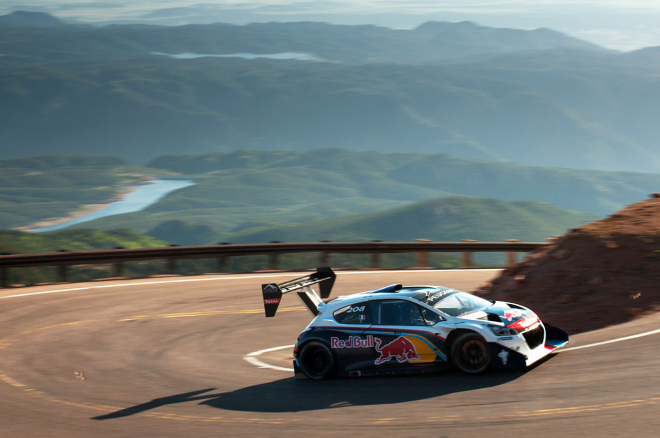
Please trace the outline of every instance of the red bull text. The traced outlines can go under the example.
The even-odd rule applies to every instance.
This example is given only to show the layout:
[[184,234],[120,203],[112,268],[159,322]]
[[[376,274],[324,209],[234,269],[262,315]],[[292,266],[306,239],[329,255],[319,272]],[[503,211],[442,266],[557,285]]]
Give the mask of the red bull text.
[[[374,348],[374,338],[372,335],[368,335],[365,340],[357,336],[351,336],[345,340],[341,340],[336,337],[331,337],[331,348]],[[377,342],[380,342],[380,339],[377,339]]]

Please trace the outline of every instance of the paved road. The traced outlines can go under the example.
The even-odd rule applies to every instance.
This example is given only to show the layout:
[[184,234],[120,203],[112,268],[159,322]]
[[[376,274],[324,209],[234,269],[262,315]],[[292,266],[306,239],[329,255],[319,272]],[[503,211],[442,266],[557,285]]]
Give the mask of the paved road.
[[[243,359],[249,353],[293,343],[310,318],[294,296],[286,296],[276,318],[264,318],[259,285],[270,280],[280,282],[297,275],[178,277],[120,282],[93,283],[0,290],[0,437],[162,437],[336,435],[457,436],[656,436],[660,435],[660,334],[561,353],[527,372],[499,372],[469,377],[454,371],[425,376],[343,379],[320,382],[293,379],[291,372],[268,368],[259,368]],[[419,271],[367,273],[340,273],[332,295],[345,294],[398,282],[406,284],[441,284],[469,290],[494,276],[494,271]],[[660,316],[652,316],[626,324],[572,337],[571,348],[660,329]],[[288,347],[259,355],[261,362],[280,368],[290,367],[291,351]]]

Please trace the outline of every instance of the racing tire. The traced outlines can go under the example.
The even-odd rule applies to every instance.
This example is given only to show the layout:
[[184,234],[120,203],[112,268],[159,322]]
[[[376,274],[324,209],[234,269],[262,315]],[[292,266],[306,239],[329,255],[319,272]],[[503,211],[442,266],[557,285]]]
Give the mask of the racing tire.
[[472,374],[477,374],[481,373],[487,369],[491,360],[491,356],[486,342],[482,337],[475,333],[464,333],[457,338],[453,343],[451,349],[451,361],[454,366],[465,373]]
[[307,377],[313,380],[322,380],[330,377],[334,374],[335,366],[335,358],[333,353],[328,346],[324,343],[316,341],[310,341],[301,348],[299,355],[300,368]]

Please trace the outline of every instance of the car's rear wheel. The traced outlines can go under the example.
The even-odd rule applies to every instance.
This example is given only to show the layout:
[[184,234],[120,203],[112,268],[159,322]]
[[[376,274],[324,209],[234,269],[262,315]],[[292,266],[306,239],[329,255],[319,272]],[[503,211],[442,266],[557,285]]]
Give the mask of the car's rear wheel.
[[335,364],[335,359],[333,353],[327,345],[321,342],[315,341],[310,341],[303,346],[299,354],[300,367],[303,373],[309,378],[315,380],[321,380],[331,377],[334,372]]
[[486,343],[482,337],[475,333],[466,333],[459,336],[452,345],[451,350],[451,360],[454,366],[464,372],[472,374],[477,374],[486,370],[491,360],[491,356]]

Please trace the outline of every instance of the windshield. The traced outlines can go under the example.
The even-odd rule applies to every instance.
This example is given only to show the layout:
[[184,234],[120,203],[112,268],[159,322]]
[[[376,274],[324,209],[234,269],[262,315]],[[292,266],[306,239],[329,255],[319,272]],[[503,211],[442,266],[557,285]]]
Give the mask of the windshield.
[[491,306],[492,302],[464,292],[454,291],[443,295],[437,299],[437,301],[428,303],[437,309],[451,316],[460,316],[467,313],[475,311],[483,310]]

